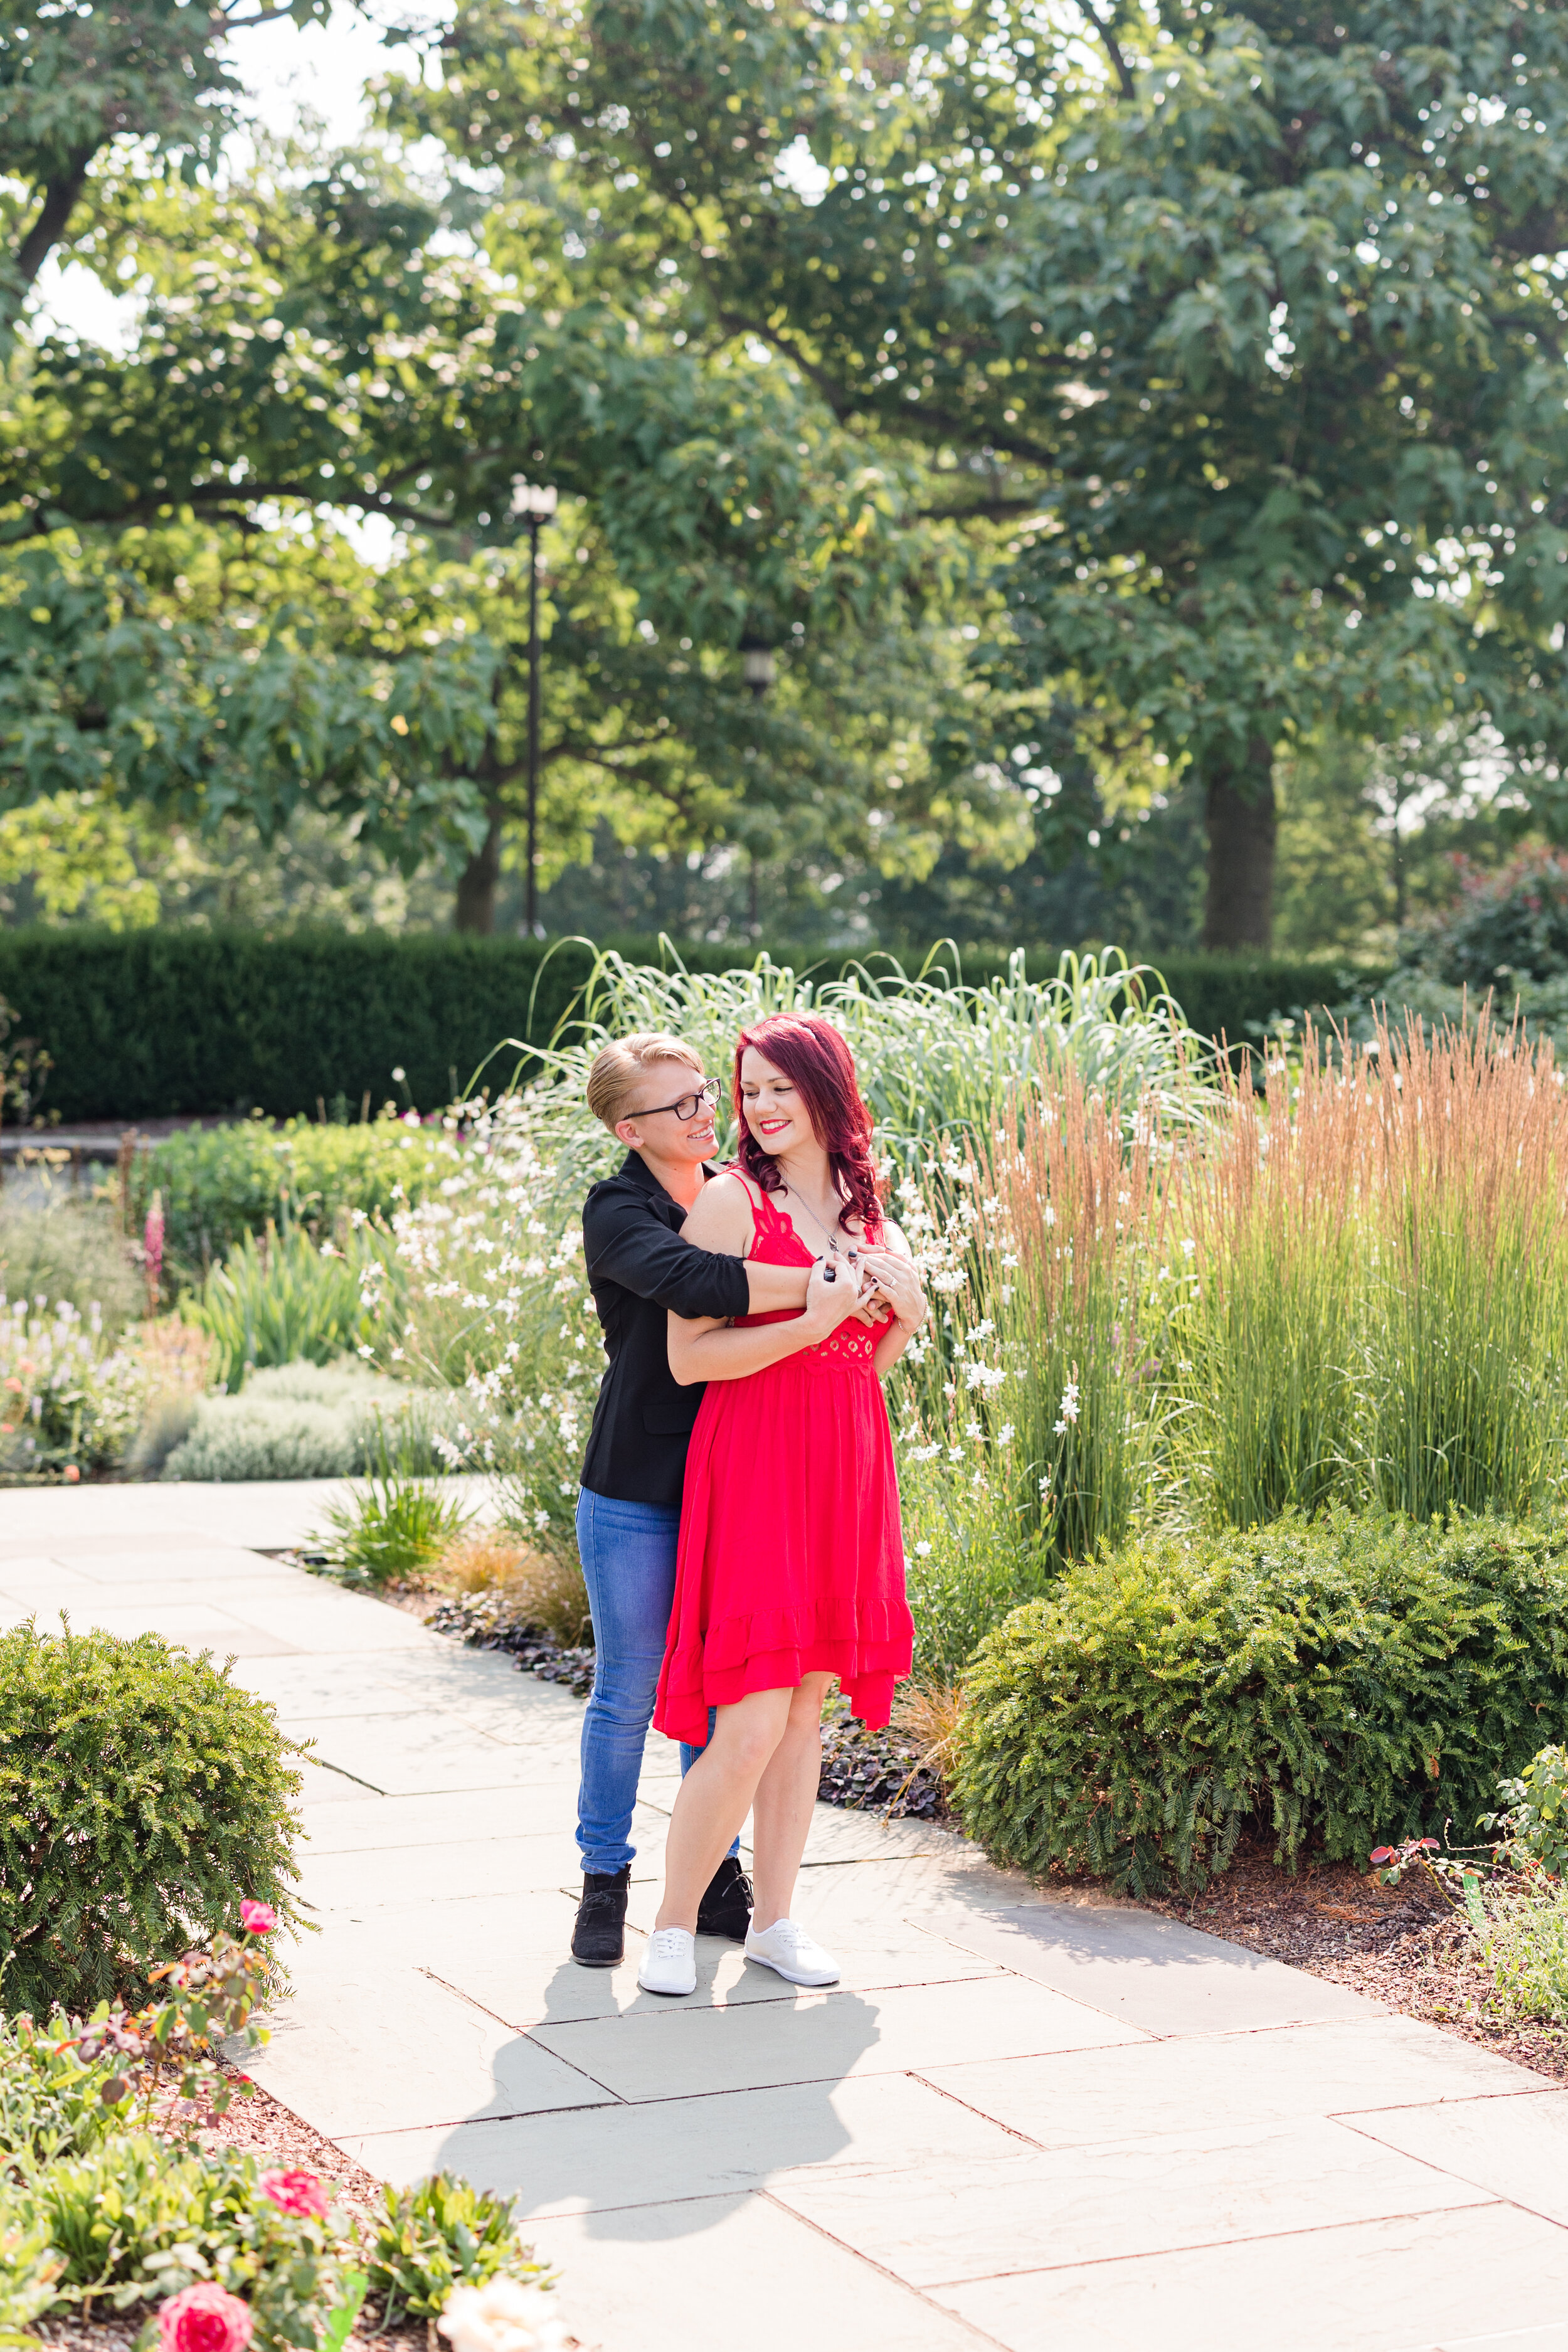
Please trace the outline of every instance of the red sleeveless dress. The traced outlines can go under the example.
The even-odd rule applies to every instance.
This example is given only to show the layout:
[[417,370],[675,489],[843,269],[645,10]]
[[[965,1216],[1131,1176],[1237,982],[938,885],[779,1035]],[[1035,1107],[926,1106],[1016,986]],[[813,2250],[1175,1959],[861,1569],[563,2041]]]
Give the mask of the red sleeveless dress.
[[[836,1674],[852,1710],[872,1729],[888,1724],[895,1680],[910,1671],[913,1627],[905,1595],[903,1548],[891,1434],[873,1356],[892,1315],[874,1328],[847,1321],[826,1340],[742,1379],[707,1384],[687,1455],[673,1604],[653,1721],[666,1735],[700,1746],[707,1738],[709,1706],[732,1704],[753,1691],[794,1687],[810,1672]],[[753,1261],[808,1266],[814,1255],[766,1195],[753,1192]],[[736,1318],[738,1328],[790,1319],[798,1310]]]

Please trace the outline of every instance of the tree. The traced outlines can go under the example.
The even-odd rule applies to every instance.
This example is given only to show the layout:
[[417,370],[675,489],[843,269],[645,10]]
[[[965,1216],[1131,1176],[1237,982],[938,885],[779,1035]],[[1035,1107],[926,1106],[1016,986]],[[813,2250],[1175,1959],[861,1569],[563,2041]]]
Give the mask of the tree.
[[[1269,940],[1279,751],[1320,730],[1361,740],[1489,719],[1548,827],[1561,825],[1568,673],[1558,640],[1568,606],[1562,252],[1568,247],[1568,12],[1502,0],[1259,0],[1247,15],[1205,0],[1115,0],[1059,18],[1000,0],[979,21],[961,0],[854,0],[842,11],[683,0],[597,0],[566,18],[472,0],[443,38],[444,88],[408,102],[475,166],[509,172],[521,205],[571,179],[577,234],[600,280],[658,275],[690,346],[716,353],[750,336],[793,366],[838,423],[929,466],[928,503],[993,548],[1008,624],[976,658],[1022,691],[1065,688],[1106,788],[1133,801],[1187,767],[1202,781],[1210,845],[1205,940],[1219,947]],[[802,194],[805,142],[820,182]]]
[[270,838],[305,804],[350,819],[364,842],[409,866],[436,848],[465,855],[484,835],[483,802],[474,775],[486,739],[494,654],[476,631],[407,626],[406,615],[377,616],[374,592],[343,551],[279,532],[253,552],[236,539],[184,525],[122,536],[110,549],[83,547],[66,531],[15,552],[0,572],[0,812],[47,802],[63,820],[70,807],[141,808],[205,824],[241,810]]
[[[0,28],[0,320],[8,329],[48,256],[79,231],[90,195],[113,194],[117,163],[156,161],[189,173],[213,161],[222,136],[232,122],[238,84],[220,48],[234,33],[285,16],[325,16],[329,0],[257,0],[234,6],[189,5],[189,0],[117,0],[112,9],[75,0],[8,9]],[[108,166],[97,189],[89,188],[94,165]]]
[[[546,535],[546,809],[555,841],[584,839],[598,815],[685,848],[730,830],[752,856],[768,853],[796,804],[819,842],[847,838],[889,865],[930,863],[950,775],[920,747],[946,703],[970,716],[975,691],[952,656],[951,551],[910,512],[904,480],[833,422],[790,373],[731,352],[705,362],[599,299],[570,309],[497,298],[493,259],[430,249],[447,217],[372,154],[212,193],[171,191],[148,199],[134,234],[154,299],[131,356],[46,341],[21,369],[0,424],[0,514],[21,534],[83,533],[137,610],[143,560],[114,551],[179,528],[265,544],[268,516],[333,506],[394,520],[410,533],[408,551],[379,587],[349,593],[332,568],[308,583],[307,541],[276,562],[224,556],[214,617],[239,595],[247,709],[305,695],[314,717],[246,761],[219,759],[205,804],[216,815],[240,792],[268,832],[308,793],[401,822],[410,857],[467,825],[474,835],[458,886],[459,920],[489,928],[502,845],[523,775],[526,573],[510,506],[520,463],[563,493],[558,525]],[[106,604],[89,624],[72,604],[72,648],[22,633],[4,688],[16,719],[44,679],[67,680],[122,621]],[[141,671],[128,634],[126,726],[142,697],[162,697],[161,743],[185,726],[210,740],[213,690],[195,657]],[[89,685],[75,707],[70,758],[106,778],[110,747]],[[764,709],[743,688],[733,652],[743,635],[773,647],[780,685]],[[57,785],[15,724],[4,764],[12,798]],[[68,599],[33,592],[26,560],[13,558],[13,604],[57,613]],[[389,662],[426,681],[404,709],[387,680]],[[378,781],[418,773],[427,789],[387,803]],[[201,763],[187,745],[152,793]],[[359,736],[346,723],[376,677]],[[226,742],[240,740],[237,706],[222,714]],[[224,697],[237,690],[226,640]],[[125,790],[134,768],[109,761]],[[970,801],[997,800],[996,778]]]

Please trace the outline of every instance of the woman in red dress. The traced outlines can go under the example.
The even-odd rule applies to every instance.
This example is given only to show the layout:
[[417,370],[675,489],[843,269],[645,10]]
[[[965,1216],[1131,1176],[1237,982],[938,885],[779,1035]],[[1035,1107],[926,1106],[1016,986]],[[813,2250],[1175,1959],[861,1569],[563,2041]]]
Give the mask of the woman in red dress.
[[665,1895],[638,1979],[646,1990],[675,1994],[694,1990],[697,1903],[749,1811],[753,1817],[754,1912],[745,1953],[796,1984],[836,1982],[838,1967],[789,1916],[820,1769],[820,1708],[833,1675],[869,1728],[888,1723],[895,1679],[910,1671],[912,1643],[891,1436],[879,1384],[925,1317],[926,1305],[904,1236],[880,1212],[869,1148],[872,1125],[844,1038],[820,1015],[769,1016],[741,1036],[733,1085],[742,1145],[732,1171],[707,1185],[682,1230],[695,1244],[769,1263],[814,1266],[808,1312],[831,1283],[842,1286],[846,1317],[816,1345],[778,1352],[791,1312],[720,1322],[669,1318],[670,1366],[679,1383],[707,1382],[688,1454],[673,1605],[654,1722],[670,1737],[701,1743],[715,1709],[713,1736],[682,1782],[668,1839]]

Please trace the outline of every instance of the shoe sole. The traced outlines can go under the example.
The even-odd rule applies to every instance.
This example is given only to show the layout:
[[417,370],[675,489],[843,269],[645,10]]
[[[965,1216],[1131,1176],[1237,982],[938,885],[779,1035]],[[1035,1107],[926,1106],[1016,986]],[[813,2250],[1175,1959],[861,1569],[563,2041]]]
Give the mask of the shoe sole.
[[744,1955],[748,1961],[768,1968],[786,1980],[806,1989],[821,1989],[841,1981],[841,1971],[827,1977],[819,1973],[812,1974],[793,1970],[777,1960],[752,1953],[748,1949]]
[[625,1958],[624,1946],[622,1951],[613,1958],[589,1958],[572,1951],[569,1956],[576,1965],[590,1969],[609,1969],[621,1965]]
[[648,1985],[639,1977],[637,1980],[639,1989],[659,1997],[675,1998],[689,1997],[696,1990],[695,1978],[690,1985],[679,1988]]

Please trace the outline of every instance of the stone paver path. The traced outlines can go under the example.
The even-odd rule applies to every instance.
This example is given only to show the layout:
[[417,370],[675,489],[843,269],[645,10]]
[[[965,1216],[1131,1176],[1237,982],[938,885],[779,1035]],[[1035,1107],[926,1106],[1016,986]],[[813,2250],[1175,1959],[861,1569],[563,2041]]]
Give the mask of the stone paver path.
[[[255,2071],[271,2091],[367,2167],[400,2183],[440,2164],[521,2196],[541,2252],[561,2268],[571,2321],[592,2352],[679,2352],[731,2343],[750,2352],[954,2352],[989,2344],[1015,2352],[1568,2352],[1568,2094],[1511,2064],[1321,1981],[1131,1907],[1050,1901],[943,1833],[818,1809],[798,1908],[846,1966],[839,1989],[799,1995],[718,1943],[702,1945],[699,1995],[679,2005],[639,1994],[633,1969],[588,1973],[567,1960],[579,1705],[495,1657],[461,1651],[397,1612],[267,1559],[317,1523],[321,1488],[186,1486],[8,1493],[0,1497],[0,1598],[7,1622],[67,1606],[76,1624],[153,1630],[237,1657],[237,1672],[315,1752],[308,1771],[304,1891],[321,1924],[292,1960],[297,1990]],[[644,1780],[631,1917],[637,1944],[650,1925],[677,1761],[654,1739]]]

